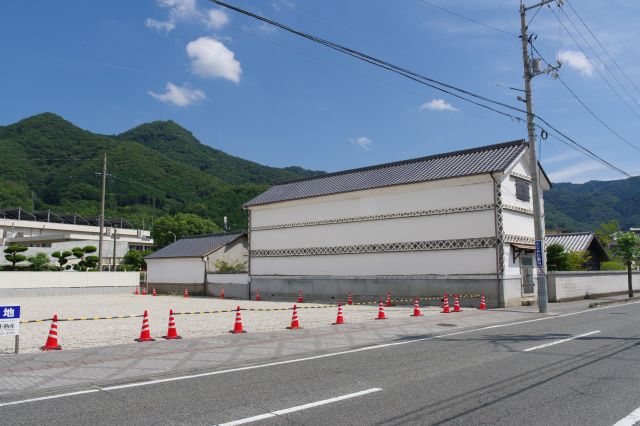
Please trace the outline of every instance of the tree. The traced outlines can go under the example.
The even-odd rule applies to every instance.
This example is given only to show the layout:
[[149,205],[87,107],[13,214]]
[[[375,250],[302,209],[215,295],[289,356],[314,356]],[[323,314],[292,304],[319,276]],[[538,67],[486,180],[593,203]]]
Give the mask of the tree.
[[134,250],[129,250],[124,256],[122,264],[130,266],[134,270],[140,270],[146,267],[146,263],[144,259],[145,256],[151,253],[151,250],[140,251]]
[[16,267],[16,263],[22,262],[28,259],[25,255],[19,254],[28,250],[28,247],[13,243],[4,249],[5,259],[12,263],[12,268],[14,271]]
[[568,266],[567,270],[574,271],[581,271],[590,269],[588,265],[592,258],[589,252],[583,250],[581,251],[574,251],[567,253]]
[[49,263],[50,263],[50,259],[45,252],[40,252],[33,256],[32,256],[27,259],[31,265],[31,269],[35,271],[42,271],[46,270]]
[[157,248],[161,248],[169,244],[173,243],[174,239],[173,233],[176,239],[188,236],[208,234],[222,231],[215,223],[208,219],[206,219],[194,214],[183,213],[179,213],[173,216],[163,216],[159,218],[154,222],[151,234]]
[[75,266],[74,264],[74,269],[79,271],[86,270],[86,263],[83,259],[85,253],[82,247],[75,247],[71,249],[73,256],[80,260],[78,262]]
[[547,267],[549,271],[558,271],[567,270],[569,265],[568,262],[568,255],[564,251],[563,245],[557,244],[552,244],[547,247]]
[[247,263],[245,262],[234,264],[230,263],[223,259],[217,259],[214,263],[217,273],[241,273],[247,271]]
[[71,256],[73,252],[69,251],[65,251],[61,252],[60,251],[56,251],[51,254],[51,256],[57,259],[59,266],[59,270],[63,269],[65,264],[69,262],[67,258]]
[[598,229],[594,232],[604,247],[608,249],[609,245],[611,242],[614,234],[616,234],[619,230],[619,223],[615,220],[608,221],[610,222],[600,224]]
[[633,293],[632,278],[632,271],[633,263],[640,259],[640,239],[634,232],[623,232],[618,234],[616,241],[617,243],[614,254],[616,258],[625,263],[627,267],[628,277],[628,294],[630,298],[634,297]]

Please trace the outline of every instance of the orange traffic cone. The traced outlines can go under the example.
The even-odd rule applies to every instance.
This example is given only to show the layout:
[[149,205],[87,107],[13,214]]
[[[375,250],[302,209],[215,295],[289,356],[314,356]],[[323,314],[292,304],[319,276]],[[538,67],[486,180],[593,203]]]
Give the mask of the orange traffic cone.
[[55,350],[60,350],[62,349],[60,345],[58,345],[57,323],[58,319],[57,314],[54,314],[51,326],[48,337],[44,346],[39,349],[44,351]]
[[348,305],[352,305],[353,303],[351,292],[349,292],[348,295],[348,299],[347,303]]
[[183,297],[185,298],[189,297],[188,291],[186,287],[184,290]]
[[150,334],[149,327],[148,313],[146,310],[144,311],[142,327],[140,337],[133,340],[140,342],[154,341],[156,340],[152,338]]
[[480,300],[480,304],[479,309],[482,310],[486,310],[487,308],[484,294],[484,290],[483,289]]
[[156,296],[157,295],[156,290],[154,287],[152,291],[152,296]]
[[459,295],[455,294],[454,295],[454,308],[453,312],[461,312],[462,310],[460,309],[459,300]]
[[177,329],[175,323],[172,309],[170,309],[169,317],[169,321],[167,335],[162,337],[167,340],[174,339],[182,339],[182,337],[177,334]]
[[379,320],[384,320],[388,319],[385,314],[383,304],[384,303],[380,302],[379,307],[378,317],[374,319]]
[[220,291],[220,293],[219,298],[223,299],[225,298],[225,294],[223,286]]
[[303,328],[299,325],[299,323],[296,304],[293,308],[292,320],[291,325],[285,328],[290,329],[299,329]]
[[343,314],[342,304],[338,304],[338,309],[337,318],[335,323],[332,324],[335,325],[345,324]]
[[237,334],[242,333],[246,333],[246,332],[243,328],[240,310],[240,306],[237,306],[236,317],[234,327],[234,329],[230,331],[230,333]]
[[420,307],[418,298],[416,297],[414,301],[414,310],[412,315],[410,315],[415,317],[419,316],[423,316],[423,315],[420,310]]
[[441,313],[450,313],[450,309],[449,304],[448,297],[447,293],[444,293],[443,304]]
[[386,301],[385,307],[390,307],[394,306],[392,304],[390,291],[388,291]]
[[302,294],[302,290],[300,288],[298,296],[297,303],[304,303],[304,299]]
[[139,289],[137,286],[134,293],[134,295],[139,295],[140,293],[139,294]]
[[258,290],[256,290],[255,301],[262,301],[261,294],[260,296],[260,291]]
[[144,287],[143,286],[141,293],[141,295],[145,295],[147,294],[146,292],[146,288]]

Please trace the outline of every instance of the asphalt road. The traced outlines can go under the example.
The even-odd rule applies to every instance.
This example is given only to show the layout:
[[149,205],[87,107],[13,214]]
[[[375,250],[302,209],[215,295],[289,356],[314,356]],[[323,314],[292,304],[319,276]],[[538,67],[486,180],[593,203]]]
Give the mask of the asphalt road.
[[301,359],[275,360],[263,367],[238,369],[215,374],[136,386],[127,384],[104,387],[90,393],[22,403],[0,407],[0,424],[14,425],[55,424],[73,425],[216,424],[263,416],[253,424],[279,425],[284,424],[326,425],[424,424],[613,425],[640,407],[640,304],[626,304],[582,313],[478,329],[456,329],[439,336],[409,336],[396,342],[382,342],[377,347],[360,348],[338,354],[320,353]]

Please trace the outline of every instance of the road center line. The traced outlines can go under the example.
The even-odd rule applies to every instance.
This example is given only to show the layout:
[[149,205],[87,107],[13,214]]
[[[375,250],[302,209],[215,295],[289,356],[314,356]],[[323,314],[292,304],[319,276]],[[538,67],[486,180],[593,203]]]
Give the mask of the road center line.
[[266,419],[312,408],[340,401],[366,395],[383,390],[380,388],[372,388],[365,390],[340,396],[319,401],[271,412],[238,420],[220,424],[219,426],[231,426],[244,424]]
[[583,337],[602,332],[600,330],[596,330],[590,332],[570,337],[570,338],[563,339],[554,341],[544,344],[528,348],[523,351],[527,352],[548,347],[551,346],[566,342]]
[[28,399],[4,403],[0,403],[0,408],[11,405],[34,402],[42,400],[59,398],[87,393],[92,393],[98,390],[106,391],[144,386],[203,377],[225,374],[302,362],[313,360],[390,347],[443,338],[493,329],[549,320],[602,310],[616,308],[624,307],[640,303],[640,301],[623,304],[611,305],[563,314],[514,322],[510,323],[493,325],[439,335],[405,340],[404,341],[368,346],[360,348],[307,357],[293,359],[262,364],[258,364],[224,370],[210,371],[209,372],[151,380],[111,386],[102,387],[84,391],[75,392],[51,395],[45,397]]
[[640,408],[639,408],[634,411],[613,425],[614,426],[631,426],[639,422],[640,422]]

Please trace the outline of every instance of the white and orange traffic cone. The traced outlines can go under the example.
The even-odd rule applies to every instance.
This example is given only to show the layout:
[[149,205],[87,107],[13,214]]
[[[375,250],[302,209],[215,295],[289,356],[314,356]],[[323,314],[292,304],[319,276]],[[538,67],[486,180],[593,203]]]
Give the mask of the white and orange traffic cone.
[[260,296],[260,291],[258,290],[256,290],[255,301],[262,301],[261,294]]
[[392,307],[393,305],[391,299],[391,295],[390,291],[388,291],[386,299],[386,303],[385,306],[388,307]]
[[147,295],[146,289],[147,288],[143,287],[141,293],[141,295]]
[[225,294],[223,286],[220,291],[219,298],[223,299],[225,298]]
[[374,319],[378,320],[384,320],[388,319],[385,314],[383,304],[381,301],[379,305],[379,310],[377,318]]
[[185,288],[184,291],[183,296],[184,298],[188,298],[189,296],[189,294],[187,288]]
[[40,349],[44,351],[56,350],[60,350],[62,349],[58,342],[57,323],[58,319],[57,314],[54,314],[48,337],[44,346],[43,345]]
[[302,290],[300,288],[298,295],[297,303],[304,303],[304,299],[302,294]]
[[416,297],[414,301],[414,308],[412,316],[414,317],[423,316],[423,315],[420,310],[420,307],[418,298]]
[[142,327],[140,337],[135,339],[134,340],[138,342],[143,342],[154,341],[156,340],[151,337],[149,327],[148,313],[146,310],[144,311]]
[[237,334],[242,333],[246,333],[246,332],[243,328],[240,310],[240,306],[237,306],[236,315],[234,326],[234,329],[230,331],[230,333]]
[[485,299],[484,290],[482,290],[482,292],[480,300],[479,310],[487,310],[487,308]]
[[339,302],[338,306],[338,310],[337,317],[335,324],[334,322],[333,325],[338,325],[345,324],[343,313],[342,305]]
[[137,286],[134,293],[134,295],[139,295],[140,293],[139,294],[139,289]]
[[152,296],[156,296],[157,295],[156,290],[154,287],[152,291]]
[[459,296],[458,294],[454,294],[454,307],[453,312],[462,312],[459,302]]
[[348,297],[347,304],[351,306],[353,303],[351,292],[349,290],[348,295]]
[[441,313],[450,313],[450,309],[449,304],[448,297],[447,293],[444,293],[442,310]]
[[285,328],[290,329],[299,329],[303,328],[299,325],[299,323],[297,311],[297,306],[295,305],[294,304],[293,309],[291,325]]
[[169,315],[169,319],[167,335],[163,336],[163,338],[168,340],[175,339],[182,339],[182,337],[177,334],[177,329],[175,323],[172,309],[170,309]]

